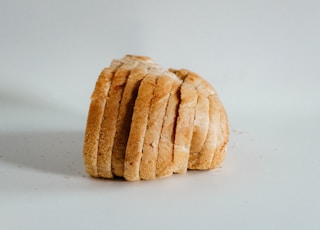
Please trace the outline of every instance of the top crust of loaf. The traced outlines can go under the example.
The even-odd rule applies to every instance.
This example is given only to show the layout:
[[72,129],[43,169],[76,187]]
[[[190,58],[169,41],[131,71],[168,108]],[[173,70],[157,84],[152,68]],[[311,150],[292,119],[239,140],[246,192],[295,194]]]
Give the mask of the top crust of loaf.
[[141,56],[128,54],[122,59],[126,60],[130,60],[143,61],[148,63],[151,64],[151,63],[156,64],[151,58],[146,56]]

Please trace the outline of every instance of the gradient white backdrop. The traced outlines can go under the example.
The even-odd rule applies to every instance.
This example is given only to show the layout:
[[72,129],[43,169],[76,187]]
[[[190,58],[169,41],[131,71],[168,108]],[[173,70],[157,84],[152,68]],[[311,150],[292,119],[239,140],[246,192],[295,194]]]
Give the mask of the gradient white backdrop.
[[[320,1],[238,1],[234,0],[218,1],[73,1],[0,0],[0,229],[192,229],[319,229],[320,207],[319,194],[320,157],[318,145],[320,108],[319,104],[320,64]],[[126,53],[150,56],[164,67],[187,68],[201,75],[213,84],[226,108],[230,119],[231,133],[228,155],[222,168],[211,172],[193,172],[155,181],[131,183],[91,179],[84,172],[81,156],[83,135],[90,97],[99,73],[114,58],[122,58]]]

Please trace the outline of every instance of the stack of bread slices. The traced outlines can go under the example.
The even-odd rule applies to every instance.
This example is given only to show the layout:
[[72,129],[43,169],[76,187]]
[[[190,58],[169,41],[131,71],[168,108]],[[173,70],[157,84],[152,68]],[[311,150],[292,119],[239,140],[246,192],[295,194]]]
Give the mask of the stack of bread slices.
[[107,178],[122,177],[129,181],[146,180],[169,176],[175,173],[185,173],[187,169],[202,170],[214,169],[220,165],[224,159],[229,135],[229,130],[226,112],[218,97],[216,92],[210,84],[198,75],[185,69],[177,70],[173,69],[165,70],[148,57],[128,55],[119,60],[113,60],[110,67],[103,69],[97,81],[91,100],[86,127],[83,156],[86,170],[91,176]]

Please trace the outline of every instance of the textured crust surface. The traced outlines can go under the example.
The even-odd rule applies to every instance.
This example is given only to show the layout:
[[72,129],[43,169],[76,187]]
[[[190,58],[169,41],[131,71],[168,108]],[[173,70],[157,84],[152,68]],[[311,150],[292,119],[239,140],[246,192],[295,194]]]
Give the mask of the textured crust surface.
[[134,104],[138,93],[138,89],[142,79],[144,78],[147,73],[150,65],[144,62],[139,64],[136,68],[132,70],[130,75],[127,80],[127,82],[124,89],[120,106],[119,115],[117,120],[117,124],[112,153],[112,171],[114,175],[119,176],[123,176],[124,170],[124,161],[127,142],[129,135],[131,122],[131,118],[133,113]]
[[110,86],[110,82],[115,72],[119,66],[121,66],[122,62],[118,60],[114,60],[109,68],[105,68],[100,74],[98,79],[93,93],[91,97],[91,101],[89,110],[88,115],[85,134],[83,150],[83,154],[85,167],[87,172],[92,176],[97,177],[98,173],[96,165],[97,163],[97,156],[99,140],[100,128],[101,123],[104,111],[104,107]]
[[129,136],[127,144],[125,157],[124,168],[124,175],[125,179],[129,181],[133,181],[140,180],[139,172],[143,146],[145,133],[146,131],[151,101],[156,83],[156,75],[147,75],[142,81],[138,91],[138,95],[135,102]]
[[169,98],[173,80],[173,78],[165,75],[162,75],[157,78],[156,86],[154,90],[153,97],[151,103],[148,122],[144,140],[143,148],[143,152],[141,160],[140,169],[140,179],[154,179],[156,176],[156,165],[158,154],[158,148],[163,122],[168,101]]
[[156,177],[166,177],[172,175],[173,171],[173,159],[174,141],[176,125],[176,119],[178,115],[178,109],[180,98],[180,89],[181,81],[174,81],[172,87],[164,119],[159,142],[158,151],[158,155],[156,167]]
[[194,86],[184,82],[181,87],[180,94],[180,101],[178,113],[177,123],[175,132],[174,155],[174,173],[184,173],[187,171],[189,155],[192,137],[193,131],[193,126],[195,111],[196,104],[198,95]]
[[98,151],[97,167],[98,171],[98,175],[105,178],[112,178],[113,176],[111,168],[111,160],[113,144],[117,123],[116,123],[119,111],[119,107],[122,97],[122,93],[131,69],[137,65],[137,61],[131,60],[133,61],[128,61],[122,66],[116,72],[111,85],[108,96],[106,100],[104,113],[102,122],[101,122],[99,146]]

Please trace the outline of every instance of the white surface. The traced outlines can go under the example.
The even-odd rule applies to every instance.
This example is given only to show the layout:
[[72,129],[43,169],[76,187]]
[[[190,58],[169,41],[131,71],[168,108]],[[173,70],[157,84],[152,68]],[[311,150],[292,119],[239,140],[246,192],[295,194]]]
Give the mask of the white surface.
[[[318,90],[320,70],[320,1],[97,1],[22,1],[0,1],[0,229],[210,229],[319,229],[320,207],[320,157],[318,145],[320,122],[319,94]],[[127,53],[149,55],[165,67],[186,67],[204,76],[215,86],[228,112],[231,128],[231,138],[226,161],[221,169],[207,172],[193,172],[153,181],[130,182],[92,179],[85,174],[82,162],[82,142],[90,96],[100,70],[111,62],[111,58],[119,58]]]

